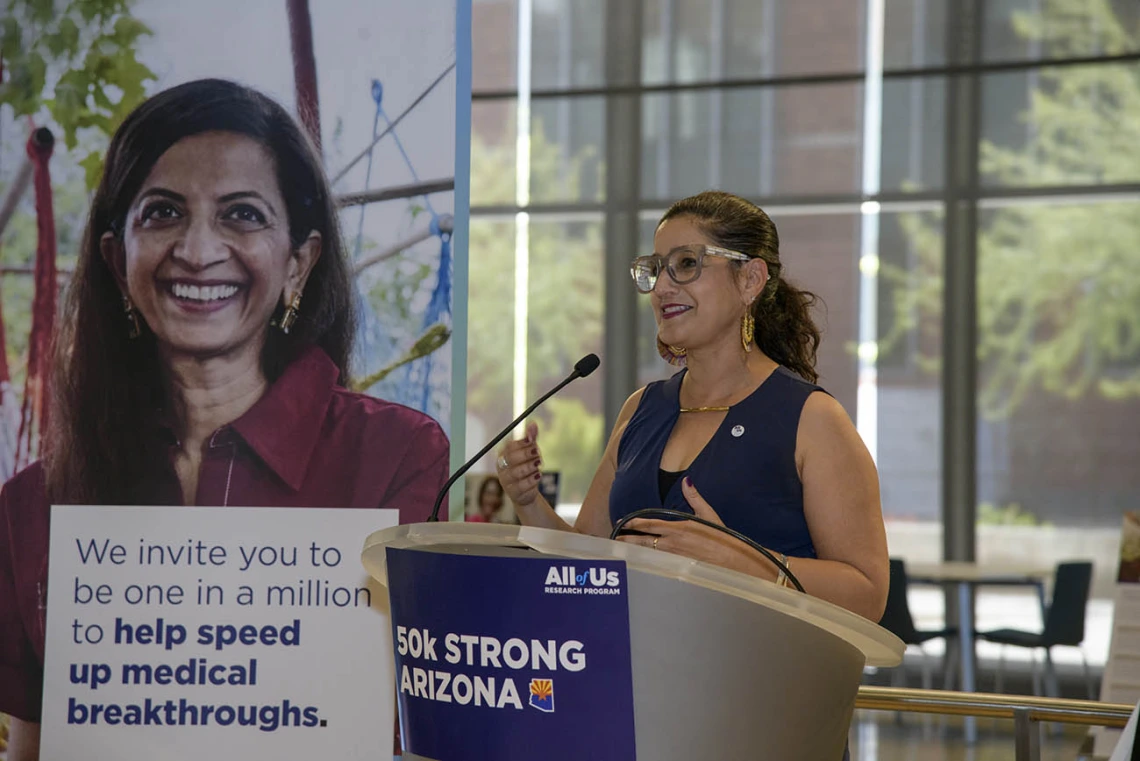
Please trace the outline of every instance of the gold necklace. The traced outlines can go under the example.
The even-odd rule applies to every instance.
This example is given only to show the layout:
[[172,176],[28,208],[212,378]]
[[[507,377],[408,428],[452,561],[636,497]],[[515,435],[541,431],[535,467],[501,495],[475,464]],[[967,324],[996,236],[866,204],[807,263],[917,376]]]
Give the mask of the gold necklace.
[[727,411],[731,408],[728,406],[702,406],[700,407],[680,407],[680,413],[694,412],[721,411]]
[[723,412],[731,410],[729,405],[716,405],[714,406],[708,406],[688,407],[680,406],[680,413],[703,412]]

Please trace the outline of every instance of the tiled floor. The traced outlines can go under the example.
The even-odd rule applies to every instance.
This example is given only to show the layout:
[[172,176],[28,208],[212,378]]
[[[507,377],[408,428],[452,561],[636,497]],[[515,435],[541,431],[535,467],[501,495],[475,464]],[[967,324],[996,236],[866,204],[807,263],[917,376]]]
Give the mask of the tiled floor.
[[[901,725],[896,722],[894,714],[880,712],[858,711],[853,722],[850,741],[852,761],[1014,761],[1015,745],[1011,721],[979,719],[979,738],[975,745],[966,745],[959,725],[948,724],[941,717],[906,715]],[[1042,735],[1041,761],[1078,761],[1085,758],[1080,751],[1086,742],[1087,728],[1067,727],[1059,737],[1047,732]]]

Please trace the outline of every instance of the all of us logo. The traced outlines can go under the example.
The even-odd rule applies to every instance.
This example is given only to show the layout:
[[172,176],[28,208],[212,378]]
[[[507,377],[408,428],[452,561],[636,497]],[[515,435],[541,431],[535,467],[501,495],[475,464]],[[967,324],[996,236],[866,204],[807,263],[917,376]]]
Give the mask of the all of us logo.
[[545,586],[580,587],[590,586],[595,587],[617,587],[621,581],[618,571],[608,571],[604,568],[589,568],[580,574],[574,566],[551,566],[548,571],[545,582]]

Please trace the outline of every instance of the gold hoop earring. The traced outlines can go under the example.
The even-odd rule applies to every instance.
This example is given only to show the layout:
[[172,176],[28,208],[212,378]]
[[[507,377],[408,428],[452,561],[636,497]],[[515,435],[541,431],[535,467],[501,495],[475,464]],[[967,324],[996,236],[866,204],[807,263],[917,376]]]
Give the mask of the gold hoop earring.
[[755,321],[749,309],[744,315],[741,322],[741,337],[743,349],[746,353],[751,352],[754,338],[754,333]]
[[669,345],[664,343],[658,337],[657,342],[657,348],[660,356],[671,365],[678,366],[682,366],[686,364],[686,360],[687,350],[682,347]]
[[141,327],[137,313],[129,297],[125,293],[122,296],[122,302],[125,315],[129,323],[128,334],[129,339],[137,339],[141,334]]
[[301,293],[297,292],[292,298],[288,306],[279,321],[270,323],[281,329],[284,334],[288,335],[299,314],[299,310],[301,302]]

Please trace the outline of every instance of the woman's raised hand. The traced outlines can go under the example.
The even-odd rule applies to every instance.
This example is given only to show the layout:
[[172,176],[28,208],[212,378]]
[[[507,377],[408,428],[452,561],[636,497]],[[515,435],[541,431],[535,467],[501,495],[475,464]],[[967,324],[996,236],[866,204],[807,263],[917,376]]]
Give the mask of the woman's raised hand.
[[536,423],[527,423],[525,437],[507,443],[500,449],[496,461],[496,467],[499,479],[505,492],[516,505],[526,507],[535,502],[539,495],[538,487],[541,479],[541,453],[537,445],[538,427]]

